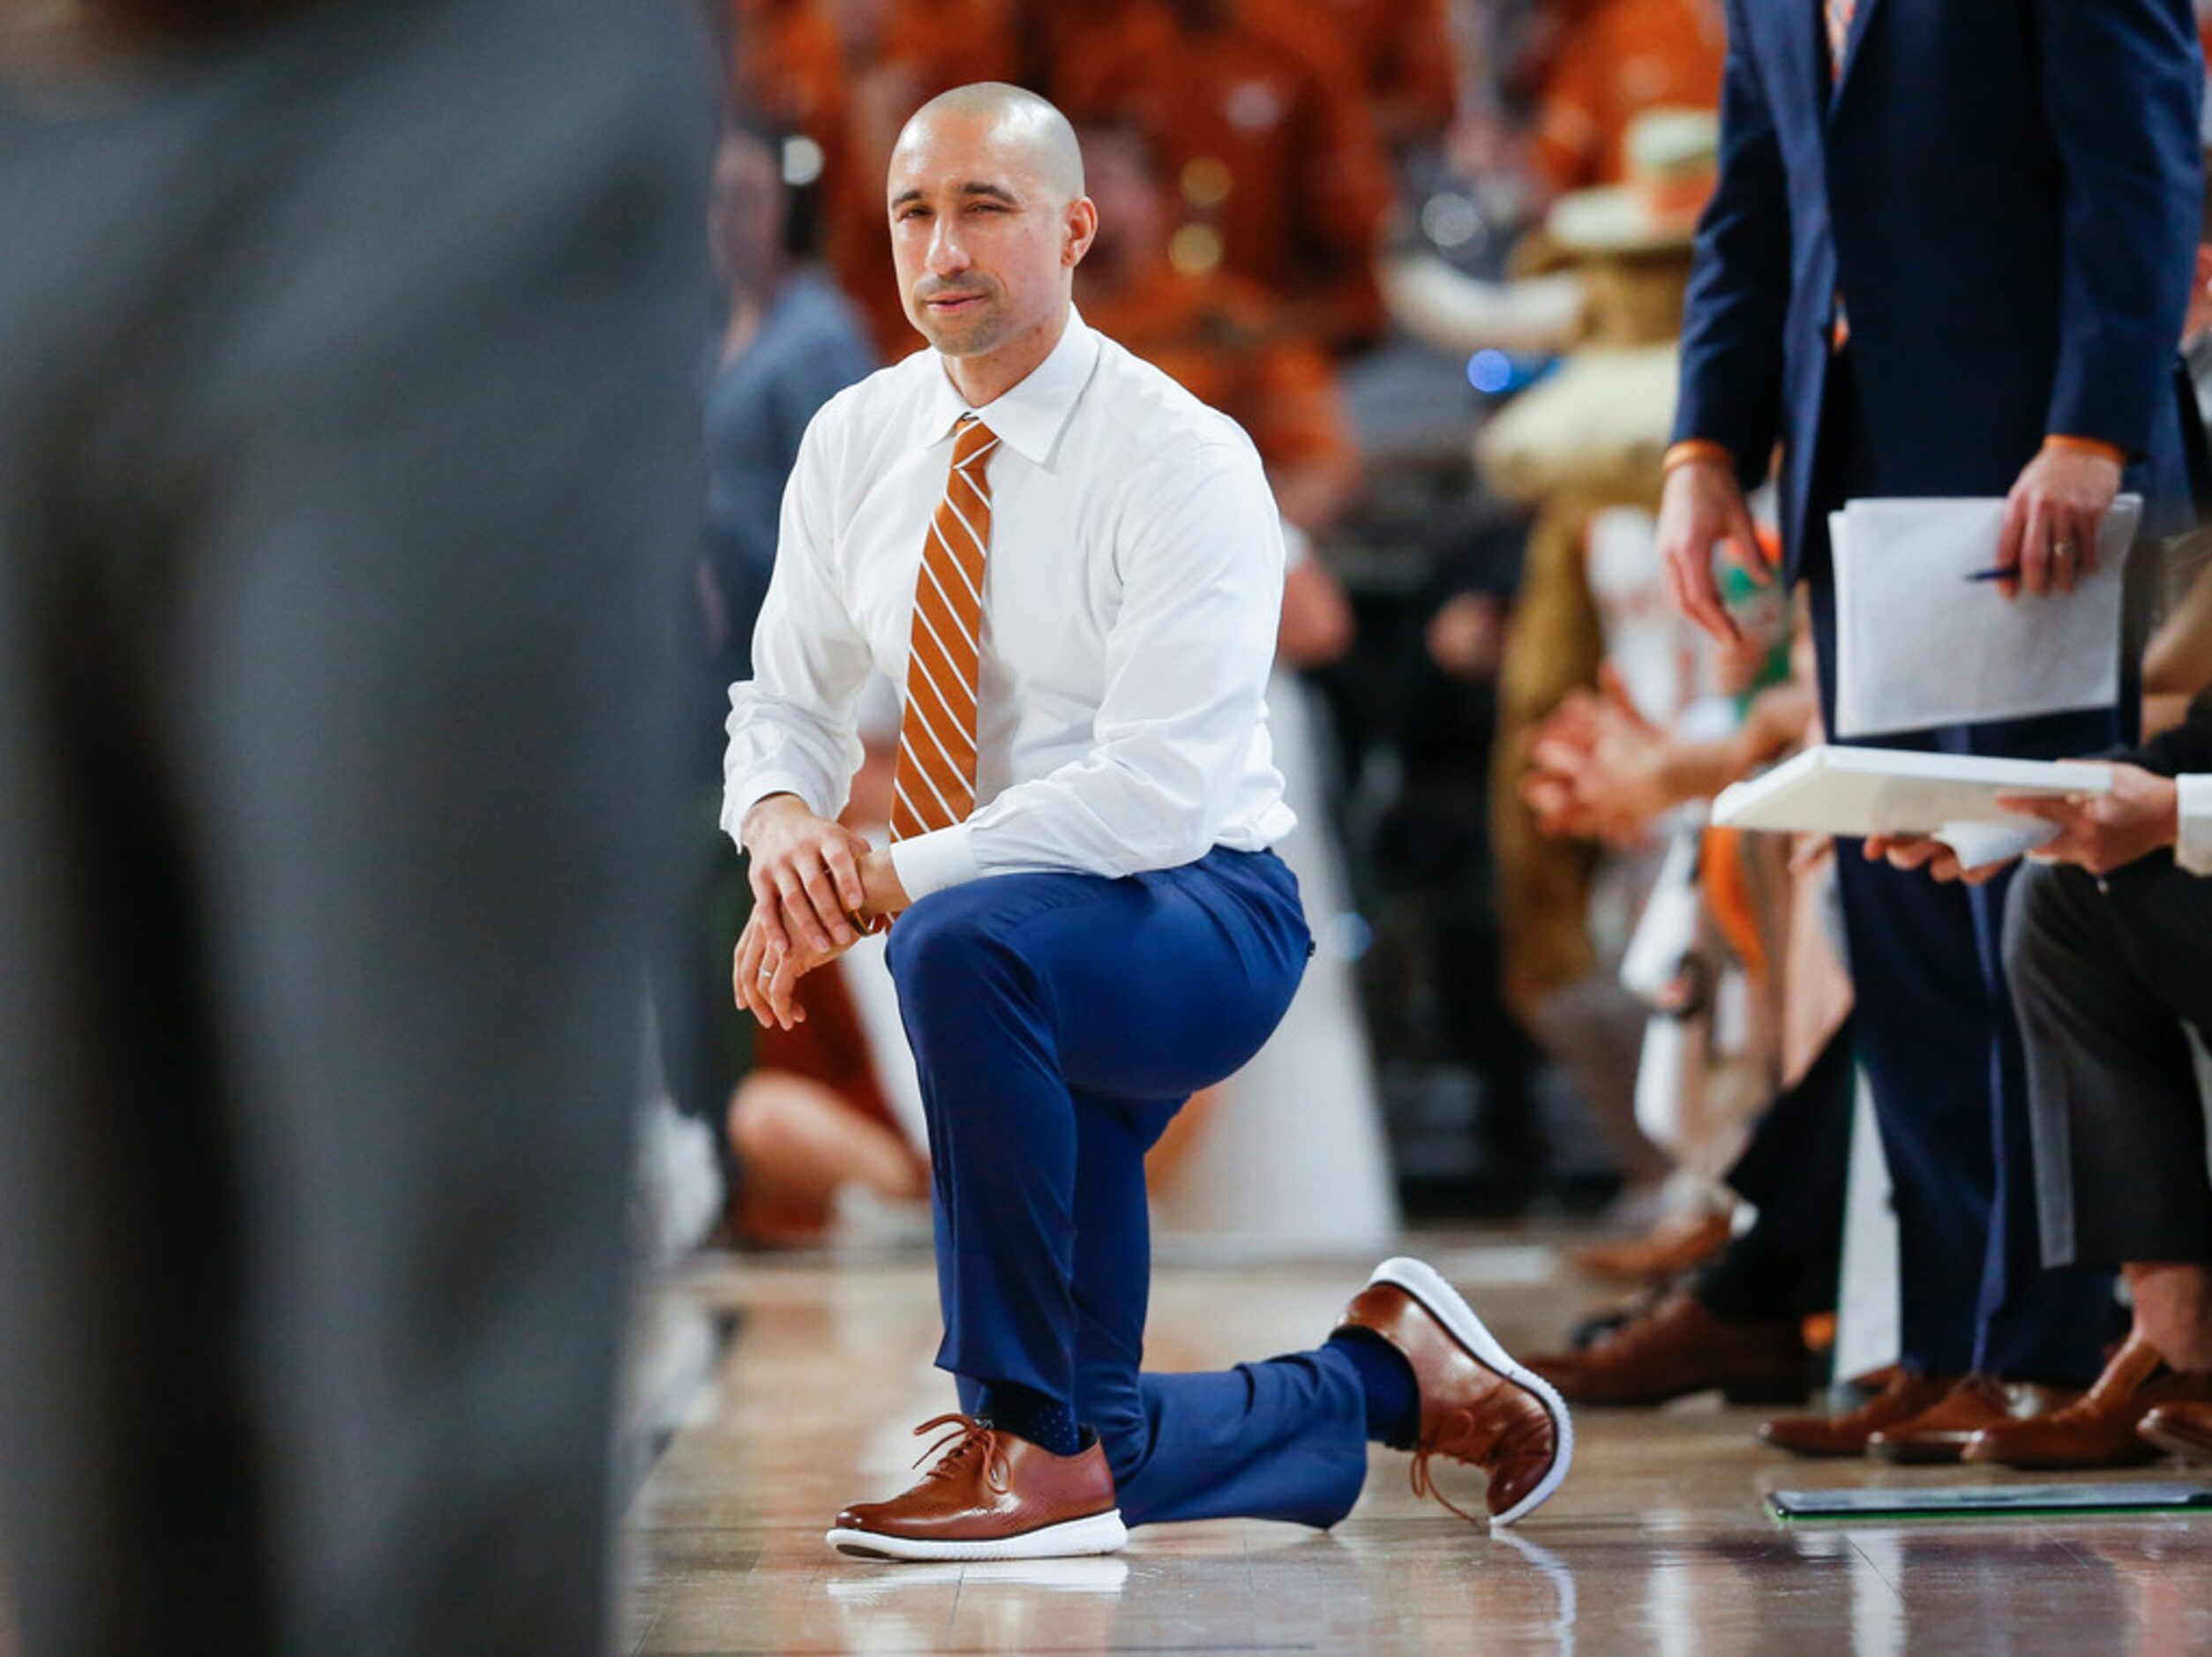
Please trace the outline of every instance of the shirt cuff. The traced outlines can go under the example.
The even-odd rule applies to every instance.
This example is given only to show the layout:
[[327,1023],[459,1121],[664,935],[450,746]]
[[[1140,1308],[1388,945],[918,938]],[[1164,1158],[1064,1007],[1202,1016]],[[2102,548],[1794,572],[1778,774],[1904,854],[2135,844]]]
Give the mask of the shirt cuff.
[[964,823],[897,841],[889,848],[893,867],[909,899],[913,903],[934,892],[977,879],[981,873],[971,843],[971,826]]
[[1724,445],[1712,439],[1687,439],[1674,443],[1666,450],[1661,461],[1662,475],[1670,473],[1680,466],[1698,462],[1712,462],[1724,466],[1733,473],[1735,464],[1732,454]]
[[2188,873],[2212,876],[2212,772],[2177,776],[2178,828],[2175,853],[2176,865]]
[[2053,433],[2046,436],[2043,441],[2043,448],[2056,448],[2100,456],[2125,469],[2127,458],[2124,451],[2116,446],[2099,439],[2066,434]]
[[794,772],[761,772],[749,776],[740,784],[734,785],[726,792],[722,819],[723,829],[741,851],[745,850],[740,829],[746,815],[754,805],[770,795],[789,793],[797,797],[815,815],[827,814],[810,793],[806,778]]

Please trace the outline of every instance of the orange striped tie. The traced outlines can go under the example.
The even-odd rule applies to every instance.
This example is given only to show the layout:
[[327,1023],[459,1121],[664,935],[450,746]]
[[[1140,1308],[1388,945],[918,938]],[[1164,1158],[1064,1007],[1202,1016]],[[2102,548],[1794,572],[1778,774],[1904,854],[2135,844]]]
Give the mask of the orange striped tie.
[[986,463],[999,439],[977,416],[964,414],[957,426],[945,494],[932,521],[919,573],[889,836],[896,842],[965,821],[975,806],[976,741],[982,584],[991,530],[991,506]]

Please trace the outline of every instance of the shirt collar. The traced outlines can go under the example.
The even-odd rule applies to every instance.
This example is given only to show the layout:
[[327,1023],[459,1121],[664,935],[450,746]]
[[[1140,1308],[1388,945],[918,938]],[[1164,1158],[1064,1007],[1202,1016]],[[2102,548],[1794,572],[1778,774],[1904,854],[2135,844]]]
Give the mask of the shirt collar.
[[1064,331],[1048,356],[1019,383],[980,409],[971,409],[944,370],[941,357],[932,376],[918,436],[920,445],[926,447],[949,437],[960,415],[973,412],[1002,442],[1033,464],[1045,464],[1100,355],[1099,339],[1071,305]]

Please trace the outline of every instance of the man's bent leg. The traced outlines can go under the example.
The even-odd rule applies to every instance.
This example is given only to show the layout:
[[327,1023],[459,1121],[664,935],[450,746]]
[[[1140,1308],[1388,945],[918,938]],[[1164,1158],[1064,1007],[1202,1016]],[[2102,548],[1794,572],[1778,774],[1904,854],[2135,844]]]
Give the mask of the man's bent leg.
[[2027,1047],[2044,1260],[2053,1265],[2111,1265],[2141,1261],[2212,1262],[2212,1193],[2206,1174],[2204,1115],[2178,1001],[2155,987],[2145,968],[2160,969],[2176,991],[2209,1000],[2197,986],[2212,975],[2212,945],[2186,931],[2212,920],[2212,885],[2162,863],[2122,869],[2103,882],[2075,868],[2028,866],[2012,888],[2005,953]]
[[[1073,875],[999,876],[925,899],[894,928],[892,963],[929,1110],[939,1202],[940,1278],[949,1331],[939,1361],[962,1377],[964,1402],[979,1402],[979,1382],[1016,1384],[1070,1401],[1105,1443],[1125,1500],[1151,1518],[1173,1484],[1233,1503],[1211,1509],[1329,1522],[1355,1497],[1365,1459],[1357,1376],[1333,1353],[1218,1376],[1137,1381],[1150,1262],[1142,1158],[1186,1093],[1234,1071],[1272,1031],[1303,968],[1307,937],[1289,875],[1273,858],[1218,851],[1196,865],[1114,881]],[[1326,1448],[1301,1448],[1316,1433]]]
[[1077,1409],[1105,1445],[1124,1518],[1128,1525],[1228,1516],[1256,1517],[1325,1526],[1345,1516],[1358,1497],[1368,1466],[1365,1401],[1360,1376],[1342,1351],[1329,1347],[1215,1373],[1140,1375],[1151,1265],[1143,1158],[1176,1107],[1080,1094],[1076,1116],[1080,1143],[1076,1263]]

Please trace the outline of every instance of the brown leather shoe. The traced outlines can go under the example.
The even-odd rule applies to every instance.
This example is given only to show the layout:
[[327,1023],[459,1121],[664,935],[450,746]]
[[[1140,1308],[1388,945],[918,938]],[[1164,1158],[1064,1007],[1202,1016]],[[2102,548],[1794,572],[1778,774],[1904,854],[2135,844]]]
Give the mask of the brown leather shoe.
[[950,1435],[924,1452],[944,1451],[916,1486],[888,1502],[856,1505],[842,1511],[826,1540],[841,1551],[860,1557],[921,1561],[1045,1558],[1112,1553],[1128,1541],[1102,1447],[1096,1443],[1073,1457],[1060,1457],[965,1414],[938,1416],[916,1429],[917,1436],[949,1427]]
[[1651,1284],[1663,1283],[1713,1259],[1726,1248],[1733,1230],[1727,1214],[1706,1212],[1684,1218],[1678,1216],[1661,1221],[1648,1235],[1623,1241],[1593,1243],[1569,1252],[1570,1263],[1586,1274],[1611,1280]]
[[1730,1404],[1779,1404],[1802,1401],[1804,1396],[1806,1354],[1797,1321],[1744,1323],[1717,1317],[1687,1291],[1680,1291],[1603,1335],[1580,1352],[1530,1359],[1529,1367],[1549,1380],[1571,1402],[1616,1406],[1651,1406],[1717,1387]]
[[1768,1445],[1803,1457],[1830,1458],[1863,1455],[1872,1434],[1907,1421],[1938,1403],[1955,1383],[1955,1377],[1918,1376],[1896,1368],[1888,1371],[1882,1390],[1861,1406],[1837,1415],[1784,1417],[1766,1422],[1759,1429],[1758,1437]]
[[1900,1464],[1936,1464],[1958,1462],[1970,1442],[1986,1430],[2008,1427],[2069,1402],[2073,1394],[2023,1383],[2009,1383],[1990,1376],[1970,1376],[1960,1381],[1944,1398],[1922,1413],[1874,1433],[1868,1441],[1869,1455]]
[[1430,1459],[1438,1453],[1489,1473],[1486,1503],[1494,1527],[1512,1524],[1548,1499],[1563,1479],[1572,1458],[1572,1428],[1566,1408],[1551,1384],[1512,1360],[1465,1301],[1433,1269],[1419,1260],[1398,1256],[1377,1266],[1367,1287],[1351,1301],[1339,1327],[1364,1329],[1391,1343],[1409,1361],[1418,1387],[1420,1423],[1410,1476],[1415,1494],[1431,1494],[1461,1518],[1472,1518],[1436,1490],[1429,1473]]
[[2154,1406],[2137,1426],[2138,1435],[2153,1445],[2193,1464],[2212,1463],[2212,1405],[2202,1403],[2173,1403]]
[[2028,1469],[2102,1468],[2127,1466],[2156,1459],[2158,1448],[2136,1432],[2139,1424],[2159,1405],[2212,1402],[2212,1375],[2176,1372],[2165,1365],[2154,1346],[2131,1334],[2089,1390],[2070,1404],[2034,1419],[1997,1424],[1976,1436],[1964,1455],[1968,1462]]

